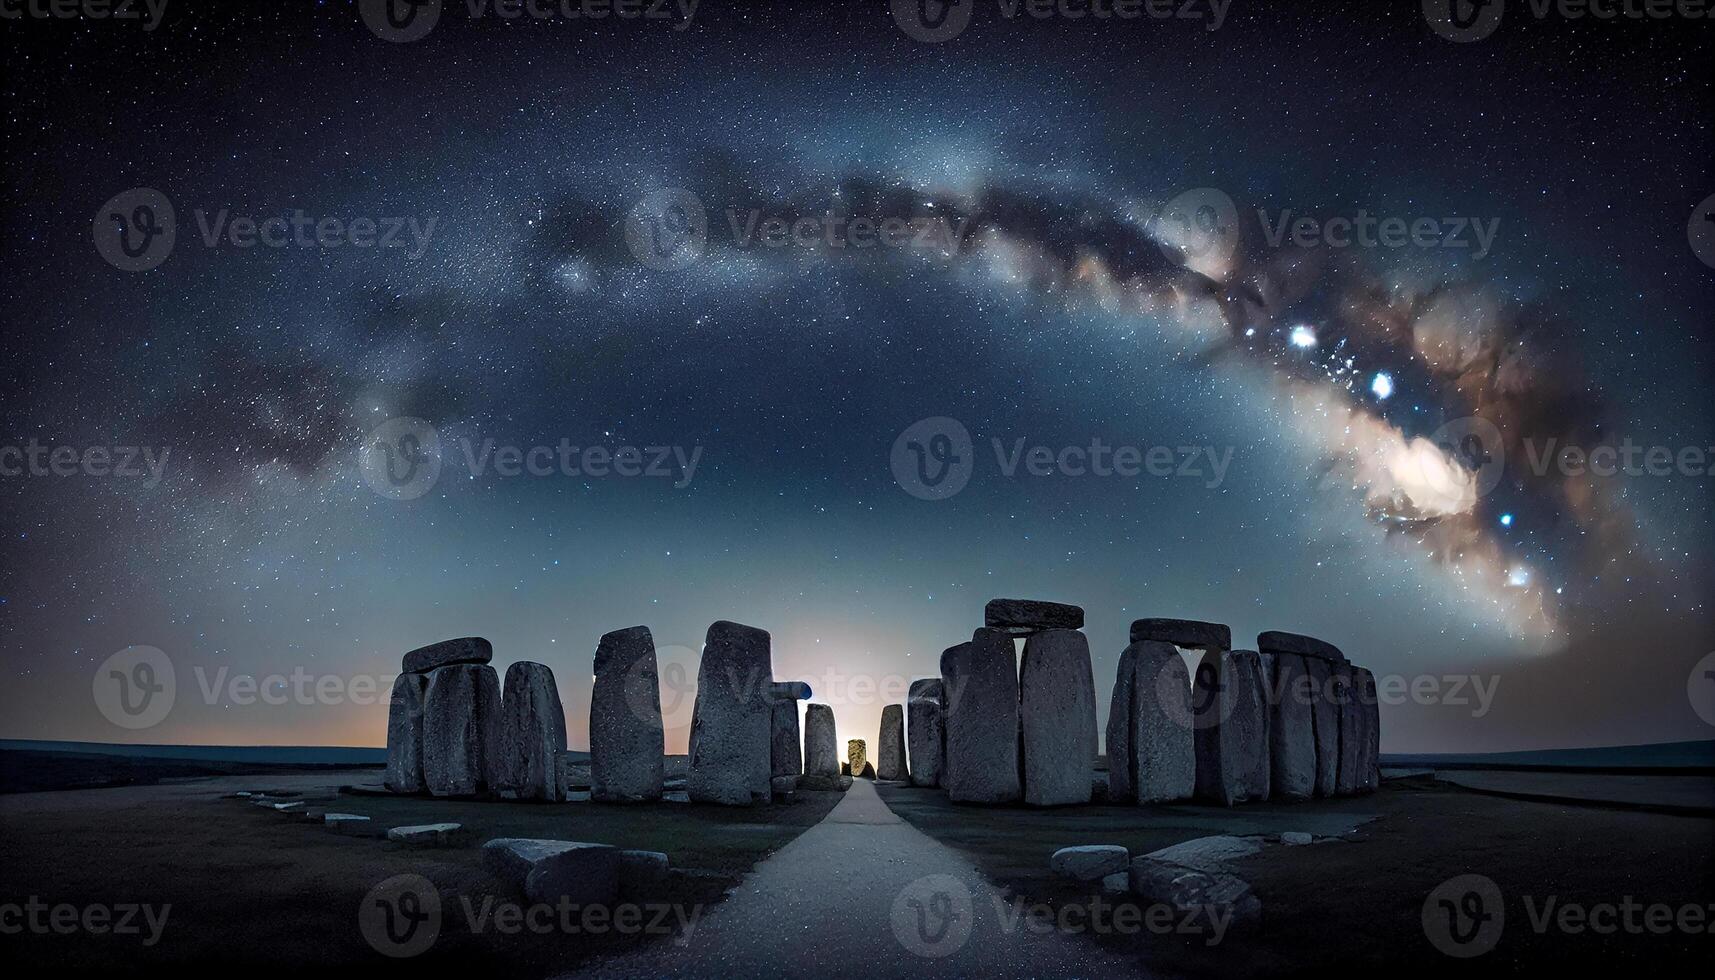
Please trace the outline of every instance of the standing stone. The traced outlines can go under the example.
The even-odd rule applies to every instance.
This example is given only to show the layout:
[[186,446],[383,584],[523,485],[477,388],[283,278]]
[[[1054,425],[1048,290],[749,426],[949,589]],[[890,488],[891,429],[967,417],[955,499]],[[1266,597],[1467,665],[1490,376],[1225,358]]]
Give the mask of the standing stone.
[[805,736],[805,775],[825,779],[836,778],[841,775],[840,760],[838,756],[834,715],[830,706],[822,704],[807,704],[805,710],[804,722]]
[[971,643],[950,649],[943,657],[944,678],[949,695],[947,715],[947,776],[944,783],[953,802],[990,803],[1013,802],[1020,798],[1018,675],[1012,637],[1001,629],[977,629]]
[[500,755],[501,693],[497,671],[485,664],[460,663],[437,668],[429,674],[424,703],[424,734],[423,757],[425,785],[434,796],[469,796],[493,792],[499,788],[504,770]]
[[595,655],[590,721],[590,768],[591,800],[601,802],[635,802],[661,800],[664,780],[664,732],[660,701],[656,652],[650,630],[642,625],[603,634]]
[[1360,710],[1360,736],[1361,740],[1358,787],[1358,792],[1374,792],[1379,786],[1380,778],[1379,755],[1379,704],[1374,676],[1368,669],[1357,667],[1354,671],[1356,695]]
[[1336,795],[1339,761],[1339,710],[1334,700],[1333,662],[1317,657],[1305,657],[1304,661],[1311,684],[1311,719],[1315,745],[1315,796],[1330,797]]
[[1361,708],[1356,697],[1354,673],[1350,663],[1334,665],[1333,674],[1339,743],[1336,779],[1336,795],[1352,795],[1358,791],[1363,739],[1361,732]]
[[423,710],[428,678],[421,673],[401,673],[394,681],[389,710],[385,786],[394,793],[422,793],[425,788],[423,773]]
[[906,753],[904,723],[904,705],[893,704],[884,706],[877,745],[876,772],[878,779],[895,781],[908,779],[909,775]]
[[1196,671],[1196,797],[1223,805],[1268,799],[1270,781],[1268,719],[1263,668],[1260,657],[1256,652],[1219,650],[1207,653]]
[[1025,803],[1040,806],[1089,803],[1096,736],[1095,692],[1087,638],[1080,631],[1059,629],[1039,632],[1026,639],[1019,684]]
[[1136,802],[1135,759],[1132,749],[1132,738],[1135,677],[1136,643],[1128,646],[1121,654],[1111,695],[1110,710],[1105,731],[1105,743],[1108,765],[1108,797],[1113,802]]
[[772,712],[766,690],[772,682],[771,637],[765,630],[720,620],[708,629],[699,669],[696,714],[693,725],[694,745],[686,787],[691,801],[744,805],[771,801],[771,738]]
[[959,689],[954,681],[948,679],[952,677],[950,664],[957,658],[969,658],[969,641],[945,649],[941,655],[939,662],[943,682],[941,710],[940,715],[942,723],[942,768],[938,782],[940,787],[946,788],[950,785],[952,760],[947,748],[948,732],[948,721],[953,701],[959,696]]
[[488,640],[480,637],[467,637],[443,641],[410,651],[403,656],[402,671],[409,673],[426,673],[439,667],[454,664],[486,664],[492,661],[492,646]]
[[1133,621],[1130,628],[1130,641],[1134,643],[1146,640],[1155,640],[1169,643],[1181,648],[1209,651],[1228,650],[1232,649],[1231,630],[1227,625],[1201,621],[1163,618],[1146,618]]
[[1188,799],[1195,790],[1196,760],[1193,731],[1194,721],[1189,672],[1176,646],[1159,641],[1143,641],[1131,645],[1122,657],[1122,667],[1129,664],[1131,676],[1124,765],[1130,768],[1121,784],[1129,783],[1134,794],[1127,797],[1141,804]]
[[1022,636],[1050,629],[1078,630],[1084,626],[1084,610],[1076,605],[1025,599],[994,599],[987,603],[985,610],[985,628],[1000,630],[1013,635]]
[[798,704],[812,695],[810,687],[803,682],[778,682],[771,685],[771,775],[775,778],[796,777],[804,773]]
[[1307,666],[1303,657],[1293,654],[1263,653],[1264,677],[1268,679],[1270,790],[1272,798],[1297,801],[1309,799],[1314,793],[1316,784],[1316,748],[1311,707],[1313,695]]
[[866,744],[864,740],[858,739],[848,740],[847,759],[847,772],[854,777],[865,775],[864,771],[867,767],[866,756]]
[[944,683],[938,678],[914,680],[908,690],[907,715],[907,728],[910,778],[913,786],[930,787],[937,786],[942,775],[945,749],[944,704]]
[[522,800],[560,801],[564,799],[564,790],[559,779],[558,756],[567,749],[564,713],[551,668],[539,663],[516,662],[506,672],[502,703],[501,754],[507,785]]

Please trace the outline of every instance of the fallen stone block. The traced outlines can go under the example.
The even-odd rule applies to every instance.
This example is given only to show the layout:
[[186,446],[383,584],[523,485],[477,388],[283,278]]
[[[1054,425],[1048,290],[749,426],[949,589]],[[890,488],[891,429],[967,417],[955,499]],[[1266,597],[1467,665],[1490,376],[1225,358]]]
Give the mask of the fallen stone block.
[[322,821],[325,826],[337,833],[348,834],[359,834],[367,832],[372,825],[371,819],[367,816],[345,813],[326,812],[322,814]]
[[480,637],[467,637],[446,640],[413,650],[405,654],[402,661],[402,671],[409,673],[426,673],[441,667],[454,664],[489,664],[492,659],[492,647],[489,641]]
[[1018,636],[1027,635],[1049,629],[1079,630],[1084,626],[1085,611],[1077,605],[1026,599],[995,599],[988,602],[985,609],[985,627]]
[[521,800],[560,801],[565,797],[557,759],[567,751],[564,712],[551,669],[541,663],[517,662],[507,668],[501,705],[501,758],[506,774],[505,785]]
[[1091,881],[1127,871],[1130,863],[1129,851],[1125,847],[1116,845],[1083,845],[1061,848],[1050,856],[1050,867],[1055,873],[1079,881]]
[[804,722],[805,734],[805,775],[820,778],[836,778],[841,774],[840,763],[837,748],[835,721],[832,708],[823,704],[807,704],[805,710]]
[[914,680],[909,687],[907,706],[907,731],[909,755],[909,771],[912,786],[933,787],[939,784],[943,767],[945,747],[944,710],[944,683],[938,678]]
[[492,666],[461,663],[438,668],[429,675],[424,714],[424,775],[426,787],[434,796],[472,796],[498,790],[501,784],[500,725],[501,696],[498,676]]
[[386,832],[387,839],[392,842],[416,846],[451,846],[461,841],[464,835],[462,824],[449,822],[393,827]]
[[489,841],[483,845],[484,865],[498,877],[522,891],[531,902],[555,904],[563,901],[575,906],[611,904],[618,896],[620,852],[611,845],[555,840],[503,838]]
[[620,850],[619,855],[619,890],[622,897],[634,901],[648,901],[659,897],[665,892],[670,876],[669,855],[659,852],[642,850]]
[[402,673],[395,678],[390,701],[387,735],[387,761],[383,785],[392,792],[406,794],[422,793],[426,789],[423,772],[423,715],[428,677],[419,673]]
[[953,802],[1000,803],[1017,801],[1022,794],[1018,753],[1020,733],[1017,663],[1011,634],[998,629],[978,629],[969,644],[953,648],[944,655],[942,664],[949,697],[947,716],[947,775],[944,783]]
[[646,626],[637,626],[605,633],[598,643],[594,665],[594,682],[591,694],[589,784],[591,799],[600,802],[642,802],[659,800],[664,790],[664,732],[659,693],[657,657],[652,635]]
[[1232,646],[1231,628],[1223,624],[1191,620],[1164,618],[1146,618],[1133,621],[1130,628],[1130,642],[1135,643],[1147,640],[1165,642],[1181,648],[1208,651],[1230,650]]
[[1186,841],[1150,852],[1142,857],[1150,860],[1205,871],[1225,870],[1228,865],[1237,860],[1260,852],[1263,844],[1251,839],[1230,835],[1211,835]]
[[882,780],[897,781],[908,779],[909,774],[905,743],[904,720],[904,705],[894,704],[884,706],[881,719],[875,763],[877,778]]
[[1094,685],[1087,639],[1083,633],[1073,630],[1054,629],[1033,634],[1026,640],[1019,682],[1024,784],[1023,796],[1026,803],[1041,806],[1089,803],[1097,734]]
[[770,802],[772,775],[772,711],[766,691],[772,683],[771,638],[765,630],[721,620],[709,627],[699,667],[688,789],[692,801],[736,805]]
[[1270,757],[1266,687],[1260,655],[1250,651],[1215,650],[1206,653],[1196,672],[1195,708],[1196,798],[1223,805],[1268,799],[1270,779]]

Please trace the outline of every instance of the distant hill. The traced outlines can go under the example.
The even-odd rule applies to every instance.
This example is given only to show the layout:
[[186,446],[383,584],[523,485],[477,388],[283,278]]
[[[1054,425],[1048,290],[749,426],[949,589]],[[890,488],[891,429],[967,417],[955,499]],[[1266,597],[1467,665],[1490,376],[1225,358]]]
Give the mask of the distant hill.
[[1382,766],[1391,768],[1460,769],[1509,768],[1602,771],[1715,771],[1715,739],[1639,745],[1492,753],[1446,754],[1382,754]]

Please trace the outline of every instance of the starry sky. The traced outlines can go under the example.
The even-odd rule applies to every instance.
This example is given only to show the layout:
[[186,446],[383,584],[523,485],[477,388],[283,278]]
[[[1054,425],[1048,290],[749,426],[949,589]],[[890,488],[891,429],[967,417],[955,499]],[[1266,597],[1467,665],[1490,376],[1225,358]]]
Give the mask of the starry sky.
[[[709,622],[728,618],[772,631],[775,676],[808,680],[849,737],[873,738],[883,706],[979,625],[986,599],[1028,595],[1084,605],[1102,709],[1133,617],[1176,616],[1322,636],[1377,673],[1443,693],[1383,705],[1385,751],[1477,751],[1709,738],[1685,693],[1694,663],[1715,649],[1708,462],[1698,474],[1592,476],[1530,465],[1547,446],[1715,447],[1709,383],[1715,276],[1687,244],[1688,218],[1715,190],[1708,24],[1513,19],[1476,44],[1438,37],[1413,2],[1233,4],[1218,31],[1205,22],[1008,18],[980,3],[963,35],[933,45],[908,37],[885,3],[704,4],[672,20],[498,19],[451,3],[428,37],[402,44],[376,37],[350,2],[259,4],[171,0],[160,23],[6,21],[3,446],[146,447],[166,454],[160,477],[0,476],[0,737],[219,744],[382,745],[386,707],[349,698],[243,704],[225,683],[234,676],[390,677],[405,650],[452,635],[490,637],[498,664],[537,659],[556,671],[574,747],[585,747],[592,653],[603,631],[651,626],[667,683],[668,751],[682,751],[697,653]],[[1268,240],[1279,217],[1359,214],[1493,223],[1492,246],[1321,247]],[[164,650],[178,670],[174,711],[141,732],[114,727],[90,697],[99,664],[139,644]],[[482,446],[674,447],[697,464],[670,475],[502,474]],[[1207,451],[1197,474],[1007,474],[996,449],[1125,446]],[[96,247],[107,204],[135,187],[161,192],[177,216],[172,253],[145,272],[116,268]],[[206,244],[205,223],[300,213],[401,227],[400,246]],[[943,500],[913,495],[891,465],[907,428],[955,418],[973,438],[969,483]],[[744,233],[752,211],[762,219],[903,218],[947,233],[920,246],[765,245]],[[442,468],[423,492],[396,500],[363,467],[377,431],[396,418],[432,424]],[[640,254],[638,229],[685,248]],[[1465,680],[1474,676],[1495,693],[1480,711]],[[707,225],[685,224],[687,193]]]

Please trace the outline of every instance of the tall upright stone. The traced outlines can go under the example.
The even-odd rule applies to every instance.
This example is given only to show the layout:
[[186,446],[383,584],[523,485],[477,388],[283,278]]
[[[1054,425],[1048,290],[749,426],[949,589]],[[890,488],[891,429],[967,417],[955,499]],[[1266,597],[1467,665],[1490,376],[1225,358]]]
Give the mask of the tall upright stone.
[[866,742],[861,739],[852,739],[847,741],[847,767],[849,774],[856,777],[862,776],[868,764]]
[[894,704],[884,706],[880,726],[875,764],[877,779],[895,781],[908,779],[909,774],[905,740],[904,705]]
[[1379,749],[1380,726],[1379,721],[1379,703],[1374,675],[1367,669],[1356,666],[1353,670],[1356,696],[1359,708],[1361,746],[1360,750],[1358,792],[1374,792],[1380,785]]
[[1134,723],[1136,642],[1128,645],[1120,656],[1110,700],[1110,709],[1105,731],[1105,748],[1108,766],[1108,794],[1111,801],[1137,802],[1135,778],[1136,760],[1132,748],[1132,731]]
[[739,805],[771,801],[771,742],[772,710],[766,692],[772,682],[771,637],[765,630],[720,620],[709,627],[699,668],[693,751],[686,785],[691,801]]
[[[1122,790],[1118,798],[1143,804],[1188,799],[1195,790],[1196,760],[1193,730],[1194,719],[1189,672],[1176,646],[1164,642],[1145,640],[1130,645],[1121,657],[1121,674],[1117,677],[1113,708],[1120,713],[1122,732],[1109,731],[1119,737],[1110,739],[1110,787]],[[1116,766],[1124,771],[1115,779]]]
[[498,674],[487,664],[454,663],[430,671],[424,702],[424,733],[423,756],[425,785],[434,796],[471,796],[498,791],[504,776],[501,752],[501,694]]
[[806,705],[804,719],[805,775],[822,778],[837,778],[841,774],[834,715],[829,705],[813,703]]
[[423,711],[428,678],[422,673],[407,672],[396,676],[389,705],[385,786],[395,793],[422,793],[425,789],[423,770]]
[[942,768],[938,782],[943,789],[950,785],[952,760],[947,748],[948,729],[947,725],[951,704],[959,692],[955,682],[949,681],[952,660],[956,658],[967,658],[969,654],[968,649],[970,645],[968,641],[950,647],[944,650],[940,657],[939,665],[943,682],[942,693],[942,706],[940,714],[942,725]]
[[940,677],[914,680],[908,689],[907,714],[907,729],[910,779],[914,786],[927,787],[937,786],[942,776],[945,750],[944,706],[944,685]]
[[947,722],[947,791],[952,802],[987,803],[1013,802],[1020,798],[1018,673],[1012,635],[999,629],[976,629],[971,643],[950,649],[943,657],[943,669],[948,695]]
[[657,658],[651,631],[644,625],[604,633],[599,642],[595,656],[590,715],[590,766],[591,800],[601,802],[642,802],[662,799],[664,778],[664,730],[660,699]]
[[1335,686],[1333,673],[1335,664],[1319,657],[1305,657],[1304,661],[1311,684],[1311,720],[1316,752],[1315,795],[1319,797],[1333,797],[1337,791],[1339,760],[1339,710],[1334,697]]
[[1315,792],[1317,764],[1312,712],[1313,695],[1309,673],[1303,657],[1295,654],[1263,653],[1261,657],[1267,687],[1269,724],[1270,790],[1271,799],[1297,801],[1309,799]]
[[770,686],[771,702],[771,774],[775,777],[796,777],[804,773],[798,704],[812,695],[809,685],[801,682],[776,682]]
[[1025,803],[1042,806],[1089,803],[1097,732],[1093,675],[1087,637],[1077,630],[1057,629],[1034,633],[1025,642],[1019,683]]
[[1270,759],[1266,686],[1261,658],[1256,652],[1218,650],[1207,653],[1195,673],[1194,705],[1196,712],[1196,795],[1200,799],[1224,805],[1268,799],[1270,784]]
[[1336,779],[1336,795],[1352,795],[1358,791],[1363,748],[1362,723],[1362,711],[1356,696],[1354,670],[1348,662],[1332,666],[1333,696],[1335,704],[1339,742]]
[[501,705],[501,754],[506,786],[522,800],[562,801],[565,794],[559,778],[558,758],[567,748],[564,712],[551,669],[541,663],[517,662],[507,668]]

